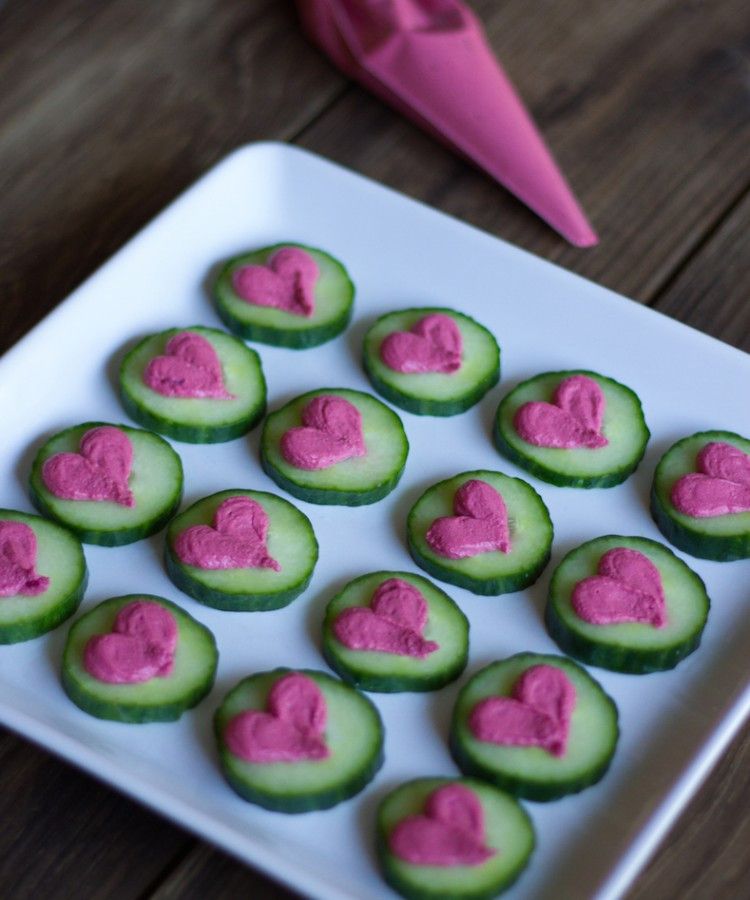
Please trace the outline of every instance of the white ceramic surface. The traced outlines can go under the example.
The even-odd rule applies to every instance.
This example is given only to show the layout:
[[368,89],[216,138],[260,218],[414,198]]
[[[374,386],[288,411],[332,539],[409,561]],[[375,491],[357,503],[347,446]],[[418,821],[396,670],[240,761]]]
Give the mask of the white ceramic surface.
[[[231,852],[315,897],[365,899],[391,895],[378,877],[372,852],[373,815],[379,799],[401,780],[425,774],[454,774],[444,737],[458,684],[431,695],[372,695],[387,726],[386,766],[363,794],[331,811],[290,817],[255,808],[235,796],[218,773],[210,727],[211,714],[227,689],[243,675],[282,664],[326,668],[319,653],[319,628],[325,603],[348,579],[373,569],[415,569],[404,546],[404,521],[409,507],[429,484],[467,469],[492,468],[527,477],[497,455],[488,436],[499,396],[523,379],[543,370],[585,367],[614,376],[640,394],[653,435],[645,460],[635,475],[616,489],[592,491],[560,489],[530,479],[550,507],[556,533],[552,563],[532,590],[492,599],[449,588],[471,620],[472,637],[470,666],[461,682],[487,662],[523,650],[555,652],[540,620],[550,573],[563,554],[586,539],[610,532],[662,538],[647,513],[648,486],[656,461],[673,440],[704,428],[726,428],[750,435],[750,357],[639,305],[296,148],[263,143],[236,151],[160,215],[0,361],[0,506],[30,509],[25,484],[33,451],[53,432],[84,420],[123,421],[112,378],[122,349],[147,332],[198,323],[220,325],[206,294],[207,275],[215,261],[251,247],[292,239],[325,248],[346,263],[358,288],[354,321],[346,334],[322,347],[302,353],[260,346],[272,409],[307,389],[328,384],[369,389],[359,364],[362,335],[375,316],[390,309],[418,305],[447,305],[469,313],[494,331],[502,347],[502,382],[477,407],[458,417],[441,420],[401,413],[412,447],[402,484],[388,499],[370,507],[347,509],[299,504],[311,519],[322,547],[319,564],[308,592],[283,611],[258,614],[221,613],[184,598],[168,581],[161,564],[163,534],[123,549],[86,548],[92,576],[83,609],[114,595],[144,590],[175,599],[216,633],[221,655],[217,684],[211,696],[177,724],[128,726],[91,719],[66,700],[57,675],[66,627],[30,643],[0,648],[0,721]],[[538,831],[538,850],[510,897],[615,897],[621,894],[750,710],[747,660],[750,654],[750,560],[721,565],[682,557],[706,580],[713,604],[702,647],[673,672],[640,677],[592,671],[620,706],[622,738],[610,772],[598,786],[559,802],[528,805]],[[259,468],[256,433],[246,440],[206,447],[175,444],[186,464],[186,503],[226,487],[278,490]]]

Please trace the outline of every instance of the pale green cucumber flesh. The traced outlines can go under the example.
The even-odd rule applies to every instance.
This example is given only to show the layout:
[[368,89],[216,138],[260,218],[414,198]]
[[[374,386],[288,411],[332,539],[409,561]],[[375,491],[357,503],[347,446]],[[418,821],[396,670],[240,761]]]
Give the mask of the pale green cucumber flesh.
[[[494,425],[494,441],[499,452],[516,464],[539,478],[555,485],[586,488],[609,487],[622,483],[637,467],[643,456],[650,434],[644,418],[640,400],[631,389],[610,378],[585,370],[572,370],[542,374],[525,381],[512,390],[500,403]],[[515,430],[514,419],[519,408],[526,403],[534,401],[552,402],[554,391],[562,380],[573,375],[584,375],[596,381],[603,391],[606,404],[601,431],[608,440],[608,445],[598,448],[574,448],[570,449],[538,447],[523,440]]]
[[[450,742],[451,752],[460,769],[467,775],[482,778],[516,796],[539,801],[549,801],[581,790],[600,780],[606,772],[615,750],[619,734],[617,709],[613,701],[596,681],[580,666],[567,658],[558,656],[524,653],[493,663],[476,673],[459,694],[453,714]],[[563,670],[576,690],[576,702],[571,717],[568,743],[564,756],[558,758],[540,747],[506,746],[480,741],[471,732],[468,722],[470,713],[479,701],[492,696],[510,696],[516,681],[525,670],[536,665],[553,665]]]
[[[454,900],[459,897],[468,900],[488,900],[515,882],[527,865],[535,846],[535,833],[530,817],[514,798],[481,781],[470,779],[422,778],[402,784],[386,796],[380,805],[377,818],[377,850],[379,862],[386,881],[403,896],[412,900]],[[481,804],[483,810],[486,847],[497,850],[496,854],[482,864],[470,866],[423,866],[407,862],[392,854],[388,840],[395,826],[407,817],[422,815],[429,796],[442,786],[454,783],[462,784],[473,792]]]
[[120,424],[114,425],[129,437],[134,451],[132,467],[128,482],[135,499],[134,507],[126,507],[110,501],[68,500],[57,498],[45,486],[42,477],[42,465],[50,456],[63,452],[79,452],[81,439],[88,430],[110,423],[92,422],[76,426],[59,433],[46,442],[38,452],[33,463],[30,479],[30,493],[33,503],[41,512],[66,526],[83,542],[108,546],[117,546],[137,541],[158,531],[168,522],[178,507],[182,496],[183,472],[179,456],[167,442],[156,434]]
[[[64,689],[73,702],[92,716],[127,723],[142,723],[177,720],[185,710],[194,706],[209,693],[213,684],[218,660],[216,642],[211,632],[180,607],[161,597],[145,594],[134,594],[110,599],[98,605],[75,622],[69,632],[63,656],[62,681]],[[127,684],[110,684],[100,681],[87,672],[83,664],[85,646],[91,637],[110,632],[117,614],[122,607],[139,600],[154,601],[167,608],[177,620],[178,636],[172,673],[165,677],[155,677],[145,683]]]
[[325,759],[310,761],[266,763],[250,763],[231,753],[224,742],[224,733],[229,720],[250,708],[265,711],[269,691],[275,682],[293,670],[281,668],[275,670],[249,676],[231,690],[215,713],[214,724],[222,769],[231,787],[246,800],[276,811],[292,813],[329,808],[353,796],[364,788],[376,774],[383,762],[383,729],[379,713],[370,700],[350,686],[323,672],[299,670],[314,681],[323,694],[328,709],[324,738],[330,753]]
[[[266,473],[281,487],[300,499],[318,504],[361,505],[376,502],[395,488],[404,469],[409,447],[405,431],[398,415],[375,397],[359,391],[339,388],[324,388],[304,394],[269,415],[264,424],[261,440],[261,462]],[[310,400],[318,395],[335,395],[343,398],[357,407],[362,417],[362,430],[367,451],[365,456],[352,458],[323,469],[310,471],[297,468],[285,460],[280,451],[280,439],[290,429],[301,425],[301,412]]]
[[[645,538],[608,535],[588,542],[567,554],[555,571],[551,581],[545,619],[548,630],[563,651],[591,665],[634,674],[670,669],[698,647],[708,614],[710,602],[702,579],[667,548],[657,542]],[[659,571],[666,601],[667,624],[659,629],[647,623],[627,622],[605,625],[591,624],[578,617],[571,604],[573,590],[579,581],[598,574],[599,561],[606,551],[620,547],[635,550],[647,556]]]
[[[479,401],[489,389],[498,382],[500,370],[500,351],[494,336],[485,328],[466,315],[444,308],[416,308],[390,313],[380,317],[369,330],[364,339],[364,368],[375,389],[388,400],[412,413],[424,415],[453,415],[463,412]],[[380,348],[385,336],[397,331],[408,331],[422,318],[435,312],[450,316],[459,328],[463,343],[461,369],[452,373],[399,373],[388,367],[380,358]]]
[[[214,284],[214,298],[219,316],[230,329],[245,339],[293,349],[303,349],[319,345],[337,336],[347,327],[351,317],[354,295],[354,287],[345,268],[338,260],[321,250],[300,244],[282,243],[237,256],[225,262]],[[283,247],[297,247],[309,253],[317,263],[320,273],[315,288],[315,307],[312,316],[302,316],[282,310],[261,306],[246,302],[235,293],[232,282],[233,274],[238,268],[249,265],[263,265],[273,253]]]
[[[308,585],[318,558],[318,545],[310,520],[288,501],[271,493],[236,489],[223,491],[200,500],[171,521],[166,536],[166,558],[168,574],[177,587],[198,601],[216,608],[232,611],[258,611],[276,609],[287,605],[304,591]],[[270,519],[266,543],[270,556],[280,564],[280,572],[270,568],[211,570],[183,564],[174,550],[174,543],[178,535],[190,527],[198,525],[213,525],[216,510],[227,498],[247,496],[261,504]]]
[[[259,422],[265,412],[266,385],[258,354],[238,339],[217,329],[194,326],[187,328],[176,328],[145,338],[125,356],[120,367],[120,396],[127,413],[139,424],[178,440],[195,443],[223,442],[243,435]],[[230,399],[166,397],[150,389],[143,381],[144,371],[151,360],[163,354],[167,343],[174,335],[186,332],[195,333],[207,340],[215,350],[222,366],[224,384],[228,392],[234,396]]]
[[[553,535],[553,527],[546,506],[535,490],[522,480],[491,471],[481,470],[463,473],[430,487],[411,509],[407,521],[408,548],[418,565],[435,577],[479,594],[494,595],[520,590],[534,582],[538,578],[549,559]],[[486,481],[502,495],[507,509],[511,542],[511,552],[494,551],[462,559],[451,559],[438,555],[426,542],[426,533],[436,518],[454,515],[454,496],[459,487],[471,479]]]
[[750,441],[732,432],[716,430],[698,433],[677,442],[664,455],[656,468],[651,493],[651,512],[657,525],[669,542],[693,556],[718,561],[731,561],[750,557],[750,512],[745,512],[713,517],[692,517],[679,512],[671,502],[672,489],[679,478],[696,471],[696,458],[701,449],[708,443],[717,442],[729,444],[750,455]]
[[[345,680],[354,684],[362,690],[386,692],[435,690],[454,680],[461,674],[467,662],[469,627],[468,620],[450,597],[423,577],[409,573],[384,571],[368,574],[353,580],[328,603],[323,628],[323,652],[328,663]],[[356,606],[369,608],[373,594],[384,581],[393,578],[400,579],[412,585],[421,592],[428,606],[428,620],[423,632],[424,639],[438,642],[439,648],[425,658],[418,658],[383,652],[354,650],[339,642],[333,631],[334,622],[345,609]]]
[[53,629],[70,617],[77,609],[83,597],[88,578],[87,566],[80,542],[67,530],[38,516],[7,509],[0,509],[0,521],[20,522],[28,526],[35,533],[37,550],[35,569],[39,575],[49,578],[49,585],[43,593],[35,596],[14,595],[0,598],[0,644],[16,643],[32,639]]

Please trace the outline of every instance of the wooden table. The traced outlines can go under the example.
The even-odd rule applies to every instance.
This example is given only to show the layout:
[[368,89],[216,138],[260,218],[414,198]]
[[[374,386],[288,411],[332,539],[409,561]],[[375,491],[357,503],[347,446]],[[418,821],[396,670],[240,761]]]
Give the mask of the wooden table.
[[[511,196],[334,71],[298,32],[292,5],[281,0],[8,0],[0,9],[0,352],[12,344],[174,197],[234,147],[249,141],[278,138],[316,151],[746,350],[750,350],[750,21],[746,0],[475,0],[493,42],[602,237],[600,247],[584,251],[570,248]],[[0,896],[7,898],[105,898],[155,900],[293,896],[276,885],[8,732],[0,732]],[[630,898],[733,898],[750,896],[750,730],[744,729],[635,886]]]

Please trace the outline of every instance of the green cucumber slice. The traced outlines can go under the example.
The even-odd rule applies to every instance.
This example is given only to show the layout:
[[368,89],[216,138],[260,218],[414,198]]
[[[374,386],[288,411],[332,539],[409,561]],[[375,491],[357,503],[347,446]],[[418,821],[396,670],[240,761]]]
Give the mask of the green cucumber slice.
[[183,483],[183,472],[180,457],[164,439],[153,433],[120,424],[113,426],[126,433],[133,446],[133,461],[128,483],[135,500],[134,507],[126,507],[110,501],[67,500],[58,498],[47,489],[42,479],[42,466],[49,457],[62,452],[78,453],[81,439],[88,430],[110,423],[90,422],[64,430],[51,438],[39,449],[32,465],[30,480],[30,495],[33,503],[41,512],[66,526],[83,542],[106,546],[119,546],[137,541],[159,531],[173,515],[180,503]]
[[[390,692],[435,690],[455,680],[465,668],[468,656],[469,623],[466,617],[450,597],[423,577],[409,573],[382,571],[361,576],[351,582],[328,603],[323,628],[323,653],[327,662],[342,678],[367,691]],[[379,586],[388,579],[400,579],[414,586],[422,594],[428,607],[428,619],[422,634],[425,639],[436,642],[440,647],[424,658],[397,655],[392,653],[350,649],[338,640],[333,630],[333,624],[343,610],[353,607],[369,607],[373,595]]]
[[[186,710],[198,704],[210,691],[214,681],[218,659],[215,639],[210,631],[180,607],[164,598],[148,594],[132,594],[106,600],[77,620],[70,629],[63,655],[62,684],[69,698],[86,713],[99,718],[133,724],[174,721]],[[85,646],[91,637],[110,632],[117,614],[121,608],[136,600],[153,601],[168,609],[177,620],[178,636],[172,673],[165,677],[155,677],[146,682],[135,684],[113,684],[100,681],[88,673],[83,664]]]
[[7,509],[0,509],[0,522],[7,521],[24,523],[33,531],[37,541],[36,571],[49,579],[49,585],[43,593],[33,596],[17,595],[0,597],[0,644],[10,644],[30,640],[55,628],[74,613],[82,600],[88,579],[88,573],[81,543],[67,530],[38,516]]
[[[500,351],[494,336],[484,327],[468,316],[447,308],[412,308],[380,316],[364,337],[364,369],[375,389],[389,401],[410,412],[420,415],[448,416],[461,413],[473,406],[498,382],[500,373]],[[388,367],[380,358],[380,348],[385,336],[397,331],[409,331],[423,316],[439,313],[452,317],[461,332],[463,347],[461,368],[453,373],[429,373],[407,374],[397,372]]]
[[[476,673],[460,692],[453,714],[450,741],[451,752],[460,769],[466,774],[484,779],[516,796],[538,801],[550,801],[571,793],[576,793],[600,780],[608,768],[615,750],[619,734],[617,709],[613,701],[602,688],[582,667],[565,657],[527,653],[521,653],[505,660],[493,663]],[[566,752],[563,757],[556,757],[542,748],[533,746],[503,746],[477,740],[468,726],[470,713],[479,701],[492,696],[510,696],[515,682],[526,669],[537,665],[552,665],[563,670],[576,689],[576,703],[572,713]]]
[[[488,900],[512,885],[525,869],[535,846],[535,833],[530,817],[515,799],[483,782],[472,779],[420,778],[403,784],[389,793],[380,804],[377,816],[377,851],[379,863],[386,881],[399,893],[410,900],[453,900],[460,897],[466,900]],[[390,851],[389,838],[396,825],[407,817],[423,815],[426,800],[437,789],[448,784],[460,784],[470,789],[480,801],[484,815],[485,846],[498,850],[496,854],[485,862],[477,865],[436,866],[418,865],[404,861]]]
[[692,556],[717,561],[732,561],[750,557],[750,511],[713,517],[693,517],[679,512],[671,502],[671,492],[676,482],[680,477],[696,471],[696,456],[707,443],[720,442],[729,444],[750,455],[750,440],[728,431],[715,430],[701,432],[678,441],[664,454],[656,468],[651,490],[651,513],[657,525],[669,542]]
[[[303,394],[269,415],[264,424],[261,439],[261,463],[264,470],[278,485],[297,498],[311,503],[355,506],[374,503],[383,498],[395,488],[402,474],[408,453],[409,445],[401,420],[395,412],[370,394],[344,388],[325,388]],[[343,461],[324,469],[310,471],[296,468],[285,460],[279,449],[281,438],[289,429],[301,425],[301,412],[311,399],[320,395],[337,395],[356,406],[362,417],[362,429],[367,451],[366,455]]]
[[[482,595],[497,595],[521,590],[536,581],[549,560],[553,536],[553,527],[547,508],[538,493],[525,481],[492,471],[480,470],[460,474],[430,487],[412,507],[407,520],[407,535],[409,551],[417,564],[429,574],[439,579]],[[453,506],[455,493],[465,482],[473,479],[484,480],[502,495],[507,508],[511,539],[511,552],[494,551],[462,559],[448,559],[437,554],[427,543],[425,536],[435,518],[454,515]]]
[[[169,577],[177,587],[198,601],[214,608],[231,611],[258,611],[278,609],[289,604],[307,588],[318,558],[318,544],[310,521],[303,513],[286,500],[271,493],[234,489],[220,492],[199,500],[170,522],[166,537],[166,566]],[[191,526],[200,525],[212,526],[217,508],[227,499],[240,496],[250,497],[262,505],[270,520],[266,543],[271,557],[280,563],[280,571],[264,568],[209,570],[184,564],[174,551],[174,543],[178,535]]]
[[[542,374],[521,383],[502,399],[497,412],[493,435],[496,447],[503,456],[542,480],[558,486],[593,488],[611,487],[621,483],[635,470],[643,457],[650,434],[645,421],[640,400],[631,389],[608,377],[586,370],[571,370]],[[526,403],[534,401],[551,402],[555,389],[562,380],[573,375],[584,375],[596,381],[604,393],[606,404],[601,430],[609,442],[607,446],[596,448],[574,448],[570,449],[539,447],[526,442],[515,430],[514,419],[519,408]]]
[[[306,349],[329,341],[345,330],[351,318],[355,289],[347,271],[341,263],[324,251],[301,244],[285,242],[230,258],[222,267],[214,285],[214,297],[218,314],[227,327],[244,339],[294,349]],[[315,308],[312,316],[302,316],[282,310],[254,305],[241,299],[233,290],[232,277],[237,268],[249,265],[263,265],[273,253],[284,247],[297,247],[309,253],[317,264],[320,272],[315,291]]]
[[[145,338],[124,357],[120,366],[119,385],[121,402],[129,416],[145,428],[161,433],[176,440],[193,443],[215,443],[228,441],[244,435],[258,423],[265,413],[266,385],[259,356],[238,339],[217,329],[193,326],[188,328],[174,328]],[[221,363],[225,387],[234,399],[190,398],[165,397],[151,389],[143,381],[144,371],[152,359],[163,354],[167,343],[173,336],[185,332],[195,333],[206,339],[213,347]]]
[[[710,602],[702,579],[664,545],[645,538],[608,535],[587,542],[566,555],[552,576],[545,616],[547,630],[562,650],[588,664],[616,671],[638,674],[671,669],[698,647],[709,611]],[[597,574],[600,558],[609,550],[620,547],[636,550],[647,556],[659,571],[665,596],[667,624],[658,628],[647,623],[627,622],[604,625],[592,624],[580,618],[571,605],[572,592],[579,581]]]
[[[272,671],[252,675],[239,682],[227,695],[215,714],[214,725],[222,770],[230,786],[243,798],[268,809],[289,813],[295,813],[330,808],[360,792],[373,778],[383,763],[383,729],[379,713],[370,700],[350,686],[323,672],[279,668]],[[323,693],[327,708],[325,740],[331,754],[327,758],[313,761],[250,763],[232,754],[225,743],[224,732],[229,720],[247,709],[265,710],[268,693],[275,682],[291,671],[298,671],[312,679]]]

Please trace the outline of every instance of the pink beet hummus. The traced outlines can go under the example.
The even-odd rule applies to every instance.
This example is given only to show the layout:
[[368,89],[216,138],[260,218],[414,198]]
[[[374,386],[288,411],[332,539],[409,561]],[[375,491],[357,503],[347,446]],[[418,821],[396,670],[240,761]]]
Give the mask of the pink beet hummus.
[[36,596],[45,592],[49,587],[50,579],[36,572],[37,552],[37,540],[33,529],[25,523],[11,520],[0,521],[0,598],[16,596]]

